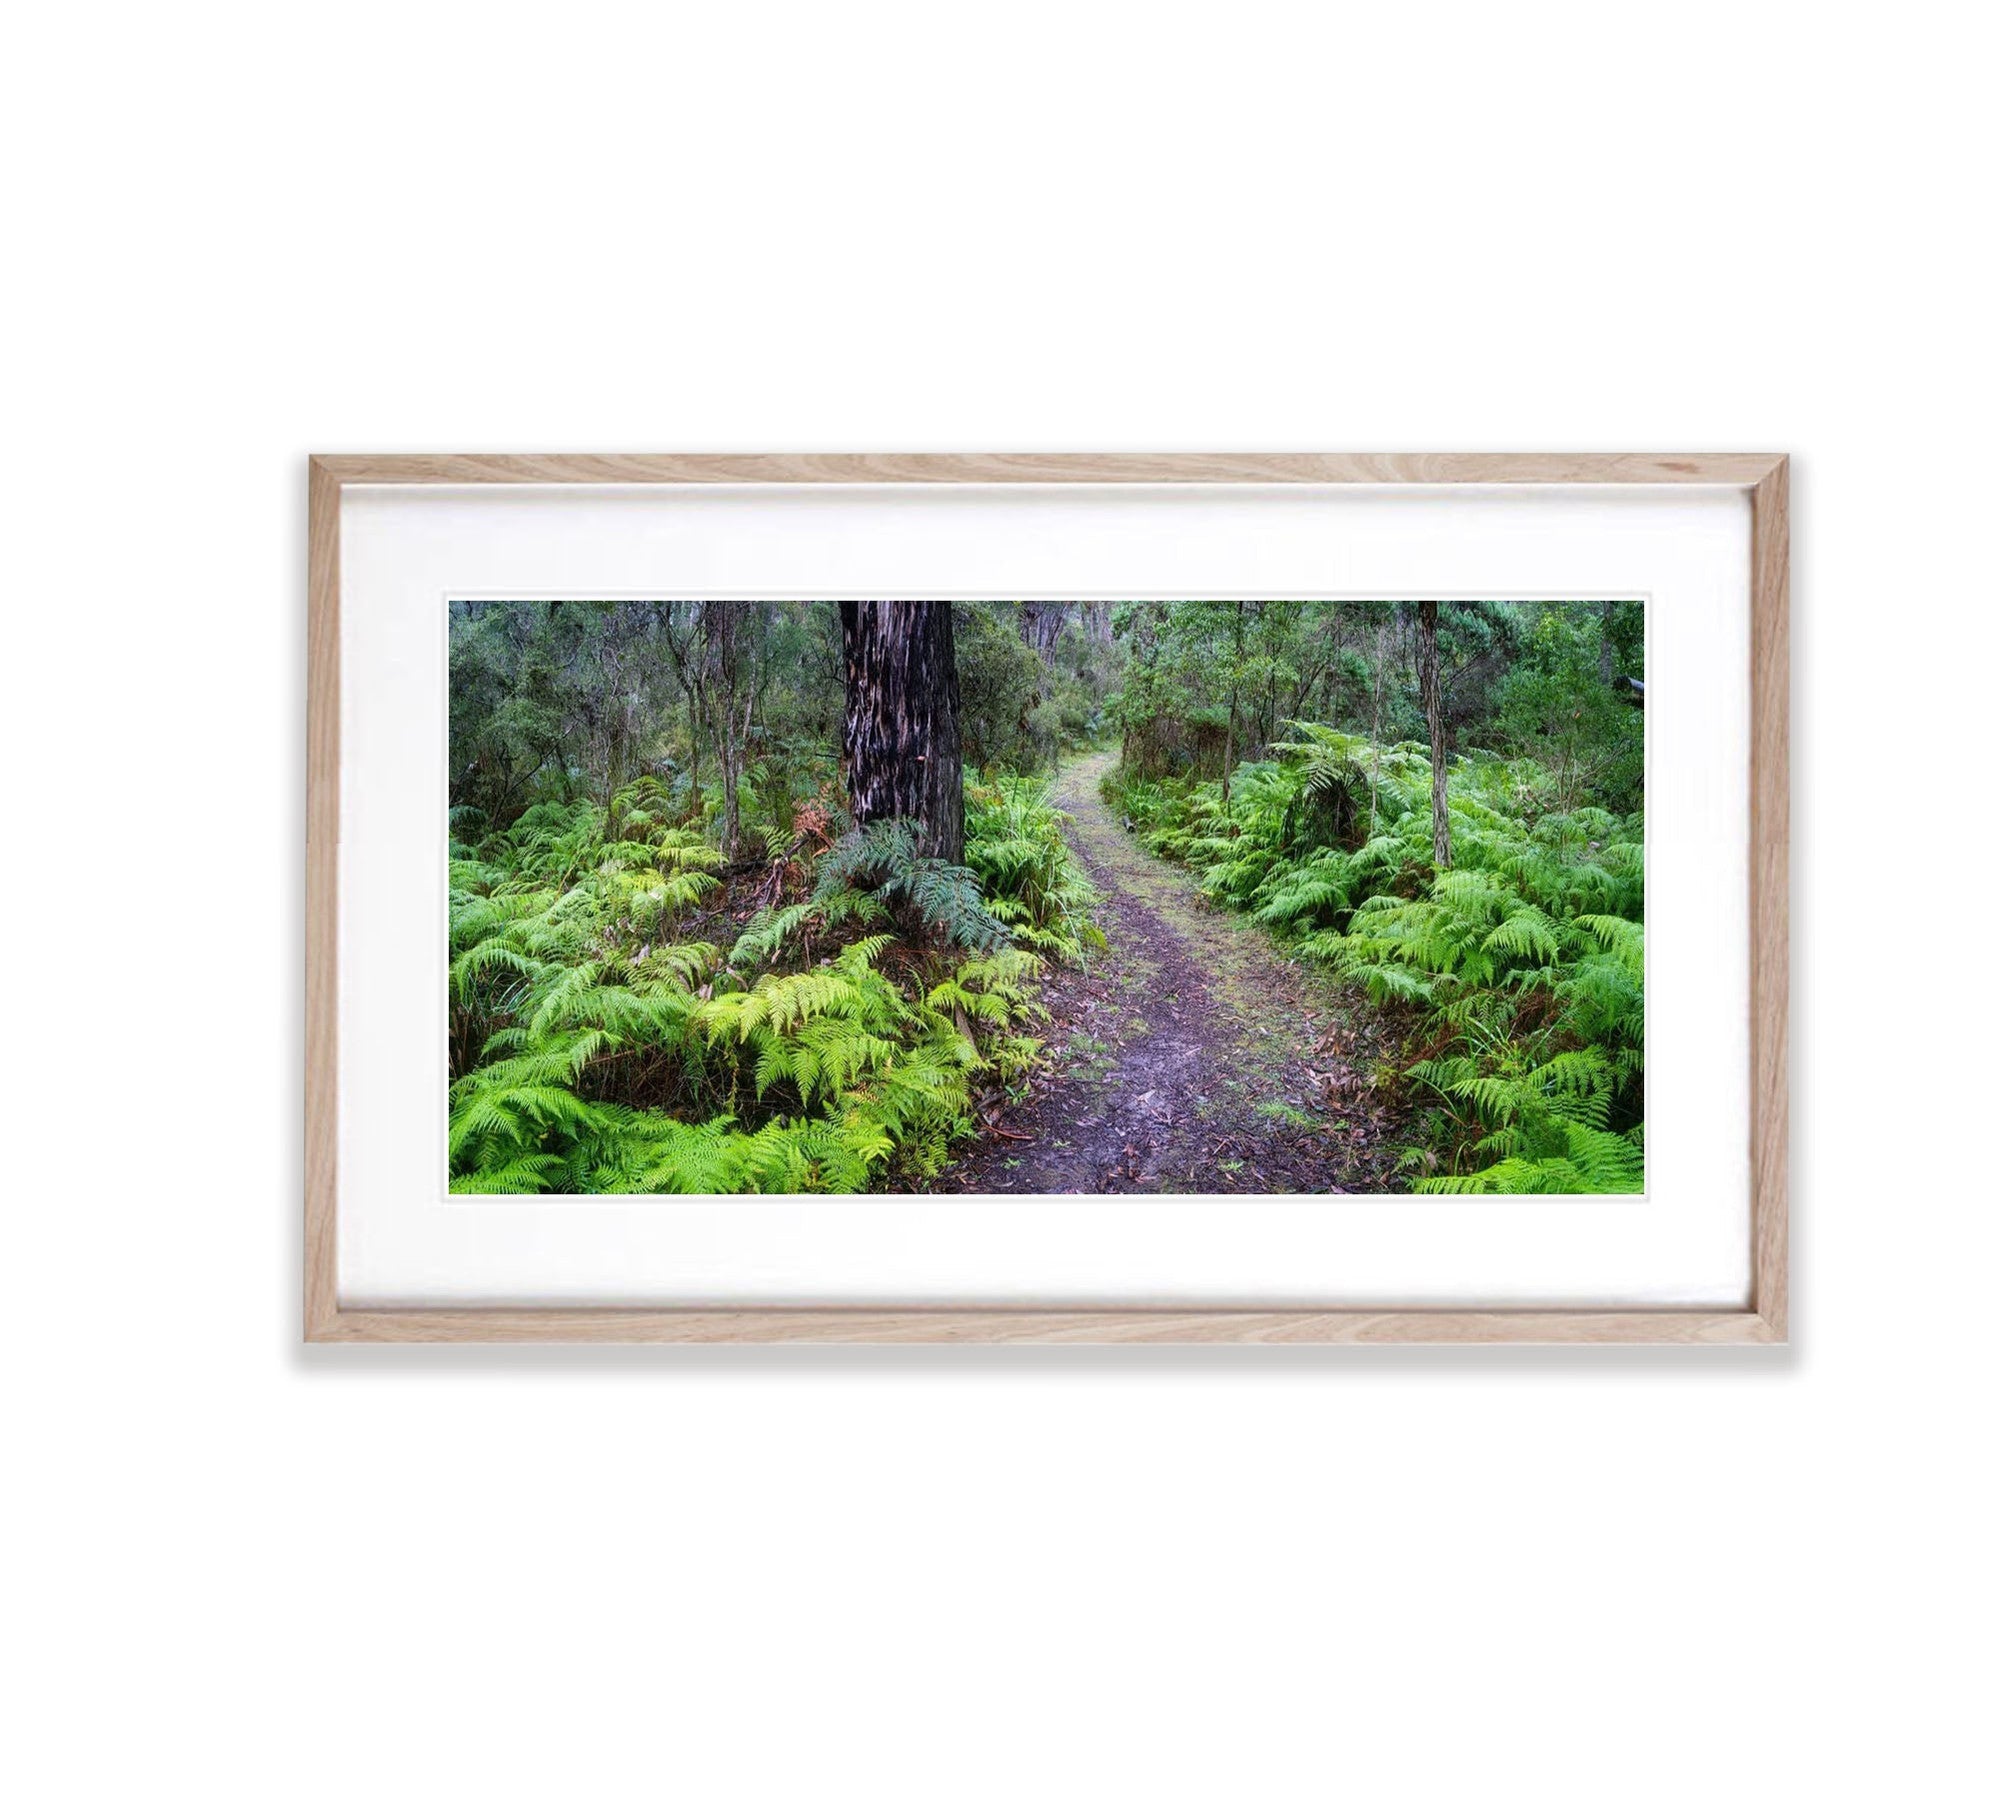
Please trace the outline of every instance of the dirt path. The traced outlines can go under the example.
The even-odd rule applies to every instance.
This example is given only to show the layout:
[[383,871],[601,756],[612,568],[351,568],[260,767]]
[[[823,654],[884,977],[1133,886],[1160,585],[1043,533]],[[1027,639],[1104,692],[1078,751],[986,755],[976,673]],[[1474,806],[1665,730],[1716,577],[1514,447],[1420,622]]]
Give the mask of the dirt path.
[[1146,854],[1099,797],[1097,785],[1113,759],[1107,753],[1070,764],[1050,796],[1072,820],[1067,834],[1105,902],[1098,916],[1110,943],[1085,969],[1056,971],[1046,984],[1048,1065],[1024,1100],[1003,1114],[933,1184],[938,1192],[1379,1192],[1395,1185],[1388,1117],[1367,1076],[1391,1047],[1385,1027],[1372,1010],[1343,1001],[1322,978],[1283,957],[1256,927],[1207,905],[1191,872]]

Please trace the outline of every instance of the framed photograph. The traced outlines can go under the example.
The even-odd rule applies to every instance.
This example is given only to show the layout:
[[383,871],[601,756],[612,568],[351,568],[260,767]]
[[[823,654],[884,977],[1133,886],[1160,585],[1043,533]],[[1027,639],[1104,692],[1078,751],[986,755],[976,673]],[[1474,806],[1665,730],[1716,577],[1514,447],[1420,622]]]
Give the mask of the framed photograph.
[[310,463],[304,1332],[310,1341],[1781,1343],[1787,1339],[1787,459],[1738,455],[319,456]]

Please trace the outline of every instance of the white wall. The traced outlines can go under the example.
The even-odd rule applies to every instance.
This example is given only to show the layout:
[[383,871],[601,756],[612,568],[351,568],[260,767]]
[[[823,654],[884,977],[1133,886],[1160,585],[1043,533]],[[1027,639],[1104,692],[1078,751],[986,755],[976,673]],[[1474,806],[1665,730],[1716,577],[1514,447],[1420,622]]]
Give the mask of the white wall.
[[[41,9],[10,37],[5,533],[9,1063],[7,1625],[25,1650],[0,1763],[23,1794],[942,1794],[1966,1791],[1990,1780],[1991,1372],[1990,906],[1959,839],[1986,838],[1993,634],[1989,64],[1960,9],[1484,7],[437,7],[355,0],[340,9]],[[302,1352],[296,1345],[304,455],[312,449],[1017,448],[1787,448],[1797,453],[1797,1348],[1787,1353]]]

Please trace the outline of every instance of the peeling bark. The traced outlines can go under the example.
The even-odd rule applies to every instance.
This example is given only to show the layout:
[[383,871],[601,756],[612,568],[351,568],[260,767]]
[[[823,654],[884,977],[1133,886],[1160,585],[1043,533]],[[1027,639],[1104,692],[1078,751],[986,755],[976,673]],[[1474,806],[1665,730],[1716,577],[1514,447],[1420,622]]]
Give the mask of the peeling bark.
[[842,747],[854,819],[863,826],[885,816],[915,819],[922,852],[955,863],[963,862],[963,795],[959,697],[951,610],[948,601],[841,601],[840,605],[846,697]]

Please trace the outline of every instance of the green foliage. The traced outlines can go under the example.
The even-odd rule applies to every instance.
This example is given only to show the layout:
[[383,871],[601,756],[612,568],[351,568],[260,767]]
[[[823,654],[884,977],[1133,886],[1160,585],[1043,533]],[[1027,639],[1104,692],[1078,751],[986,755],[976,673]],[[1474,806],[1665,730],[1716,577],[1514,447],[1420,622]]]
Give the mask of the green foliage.
[[966,1125],[974,1082],[1015,1080],[1033,1061],[1036,963],[1080,959],[1101,944],[1090,891],[1034,778],[1067,748],[1123,733],[1122,773],[1105,788],[1145,846],[1198,869],[1204,889],[1395,1012],[1410,1037],[1398,1085],[1424,1109],[1413,1175],[1445,1191],[1624,1190],[1643,1178],[1643,608],[1611,603],[1444,602],[1435,629],[1455,868],[1434,868],[1428,731],[1416,676],[1414,608],[1399,603],[1244,601],[952,602],[967,779],[965,868],[916,855],[911,830],[892,822],[848,833],[838,758],[843,681],[839,623],[831,603],[452,601],[450,619],[452,1175],[467,1192],[850,1190],[924,1179]]
[[[1383,743],[1426,735],[1414,656],[1412,608],[1404,604],[1315,601],[1136,601],[1118,608],[1115,628],[1130,650],[1120,685],[1107,699],[1107,711],[1123,732],[1123,765],[1136,776],[1220,778],[1234,761],[1259,761],[1276,750],[1285,719],[1303,717],[1365,730]],[[1517,664],[1532,624],[1532,608],[1508,602],[1477,601],[1444,604],[1438,624],[1444,722],[1452,743],[1507,748],[1492,732],[1497,686]]]
[[953,609],[965,765],[1029,770],[1047,763],[1059,752],[1056,713],[1043,710],[1043,689],[1049,674],[1041,656],[1023,636],[1012,606],[958,602]]
[[1592,794],[1617,810],[1638,805],[1643,781],[1643,719],[1629,700],[1630,686],[1604,682],[1603,671],[1606,649],[1613,670],[1631,657],[1630,620],[1642,628],[1642,612],[1636,607],[1615,608],[1609,621],[1597,608],[1570,604],[1540,604],[1524,658],[1497,688],[1495,735],[1502,741],[1535,752],[1553,779],[1555,808],[1572,811]]
[[1070,852],[1061,832],[1063,817],[1048,801],[1047,782],[1005,776],[966,787],[966,860],[981,885],[987,914],[1011,927],[1014,938],[1056,961],[1077,961],[1091,948],[1103,948],[1105,938],[1090,916],[1099,898]]
[[884,818],[850,832],[820,860],[817,895],[822,902],[848,890],[868,890],[926,930],[968,951],[990,951],[1010,939],[1009,928],[984,907],[977,876],[969,869],[920,852],[915,822],[904,818]]
[[[977,872],[914,856],[906,828],[853,833],[821,857],[813,897],[762,910],[726,945],[720,852],[693,829],[665,823],[660,784],[647,778],[621,789],[612,808],[544,801],[501,831],[453,839],[450,866],[451,1107],[448,1145],[453,1190],[472,1194],[855,1192],[933,1176],[967,1127],[975,1079],[1017,1079],[1040,1046],[1020,1029],[1044,1014],[1033,996],[1042,957],[1072,957],[1103,940],[1087,915],[1092,896],[1062,842],[1058,819],[1035,782],[1005,780],[967,793]],[[483,820],[464,810],[453,821],[469,835]]]
[[1019,602],[957,602],[953,606],[964,764],[996,773],[1026,774],[1053,767],[1065,749],[1095,743],[1105,727],[1104,694],[1122,658],[1117,648],[1092,636],[1078,606],[1036,603],[1053,633],[1044,651],[1027,639],[1034,626]]
[[1274,761],[1240,767],[1226,803],[1219,784],[1109,777],[1103,789],[1150,849],[1203,871],[1203,890],[1218,903],[1249,915],[1366,992],[1374,1004],[1404,1009],[1422,1054],[1399,1074],[1407,1091],[1425,1101],[1427,1141],[1412,1153],[1420,1192],[1624,1192],[1642,1188],[1644,959],[1642,814],[1621,818],[1597,807],[1547,811],[1553,784],[1544,764],[1479,751],[1453,761],[1449,791],[1454,868],[1433,867],[1428,757],[1417,744],[1382,744],[1296,722]]

